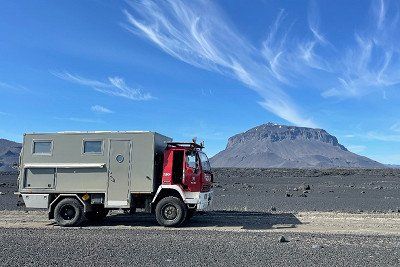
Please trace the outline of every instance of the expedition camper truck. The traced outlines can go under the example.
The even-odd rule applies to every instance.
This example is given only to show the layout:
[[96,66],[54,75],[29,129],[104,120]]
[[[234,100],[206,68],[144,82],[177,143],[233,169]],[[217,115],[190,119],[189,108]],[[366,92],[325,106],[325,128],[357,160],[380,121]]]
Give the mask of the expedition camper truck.
[[190,218],[196,210],[204,210],[211,202],[213,176],[207,156],[202,151],[203,145],[195,142],[185,143],[172,142],[172,139],[154,132],[60,132],[62,133],[25,134],[20,159],[19,190],[18,194],[22,195],[23,201],[28,208],[46,208],[50,219],[54,219],[59,226],[76,226],[85,221],[105,218],[109,210],[118,209],[133,213],[138,209],[154,213],[159,224],[165,226],[179,226]]

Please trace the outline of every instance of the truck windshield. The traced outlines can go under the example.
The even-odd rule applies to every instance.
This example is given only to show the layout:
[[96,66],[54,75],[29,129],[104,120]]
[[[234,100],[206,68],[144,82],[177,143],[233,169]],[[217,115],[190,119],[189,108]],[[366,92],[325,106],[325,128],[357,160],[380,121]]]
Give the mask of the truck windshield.
[[199,152],[200,162],[201,160],[202,169],[205,171],[211,171],[211,167],[207,156],[205,153],[201,152]]

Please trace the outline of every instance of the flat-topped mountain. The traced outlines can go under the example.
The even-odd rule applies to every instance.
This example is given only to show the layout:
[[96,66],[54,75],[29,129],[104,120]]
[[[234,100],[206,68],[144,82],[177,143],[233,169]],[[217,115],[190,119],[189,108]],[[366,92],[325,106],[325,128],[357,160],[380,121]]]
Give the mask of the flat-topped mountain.
[[22,146],[20,143],[18,143],[4,139],[0,139],[0,172],[11,172],[16,171],[12,166],[14,164],[19,162],[19,156]]
[[226,148],[211,158],[211,163],[213,167],[225,167],[278,168],[333,168],[337,167],[362,168],[383,168],[386,166],[363,156],[358,155],[349,151],[342,145],[338,141],[336,137],[321,129],[280,125],[271,123],[267,123],[253,128],[243,133],[238,134],[229,138]]

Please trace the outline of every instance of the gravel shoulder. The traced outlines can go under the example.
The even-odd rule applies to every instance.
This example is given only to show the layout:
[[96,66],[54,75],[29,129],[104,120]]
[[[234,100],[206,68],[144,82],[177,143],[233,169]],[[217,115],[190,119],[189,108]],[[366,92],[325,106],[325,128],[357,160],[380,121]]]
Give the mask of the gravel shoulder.
[[[400,214],[356,214],[329,212],[302,212],[294,214],[290,213],[275,213],[223,211],[212,211],[194,216],[190,222],[185,226],[181,228],[165,228],[158,225],[152,215],[139,213],[132,215],[126,215],[115,210],[107,219],[100,223],[83,225],[85,229],[124,229],[168,231],[206,231],[229,232],[264,232],[287,233],[318,233],[366,235],[395,235],[400,236]],[[47,215],[45,211],[0,211],[0,228],[23,228],[46,229],[63,229],[47,219]]]

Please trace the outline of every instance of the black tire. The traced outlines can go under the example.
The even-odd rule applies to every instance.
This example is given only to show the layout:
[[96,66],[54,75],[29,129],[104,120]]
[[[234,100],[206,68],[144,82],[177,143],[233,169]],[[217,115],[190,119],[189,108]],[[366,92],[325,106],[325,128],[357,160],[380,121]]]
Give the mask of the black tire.
[[84,220],[85,219],[84,214],[84,208],[81,202],[78,200],[74,198],[65,198],[60,201],[56,206],[54,210],[54,218],[57,224],[64,227],[71,227],[80,225]]
[[157,222],[161,225],[167,227],[176,227],[182,224],[186,220],[187,214],[188,209],[186,204],[180,199],[176,197],[167,197],[162,199],[158,202],[155,210]]
[[89,221],[100,221],[104,219],[105,219],[108,214],[109,211],[103,207],[94,207],[92,211],[86,213],[85,216]]
[[192,217],[196,214],[196,209],[188,209],[186,218],[185,219],[183,223],[185,225],[189,222]]

